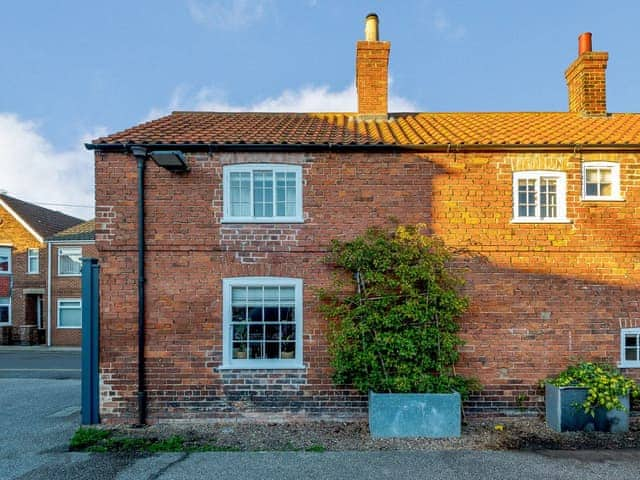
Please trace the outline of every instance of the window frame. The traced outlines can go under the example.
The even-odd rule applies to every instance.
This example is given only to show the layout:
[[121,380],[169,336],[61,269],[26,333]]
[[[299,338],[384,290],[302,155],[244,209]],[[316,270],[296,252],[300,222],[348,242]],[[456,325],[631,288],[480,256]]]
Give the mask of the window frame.
[[[640,368],[640,326],[635,328],[622,328],[620,331],[620,361],[618,365],[619,368]],[[625,342],[626,336],[637,336],[637,360],[633,361],[625,359]]]
[[[79,298],[59,298],[57,300],[56,329],[82,329],[82,300]],[[60,322],[61,302],[77,302],[79,306],[77,307],[66,307],[66,309],[80,310],[81,320],[79,326],[61,326]]]
[[[512,187],[512,223],[571,223],[566,214],[567,210],[566,199],[567,195],[566,184],[566,172],[551,170],[530,170],[513,172]],[[557,217],[546,217],[542,218],[540,215],[540,180],[543,178],[552,178],[556,179],[556,199]],[[535,192],[536,196],[535,205],[535,216],[519,216],[518,187],[519,180],[531,180],[535,180]]]
[[[623,201],[620,191],[620,164],[616,162],[604,161],[590,161],[582,163],[582,195],[581,200],[586,201]],[[591,169],[589,168],[611,169],[611,195],[587,195],[587,169]]]
[[0,245],[0,251],[3,250],[7,250],[8,252],[8,270],[6,271],[1,271],[0,269],[0,275],[8,275],[12,274],[12,247],[7,245]]
[[0,326],[11,326],[12,324],[12,300],[11,296],[8,297],[0,297],[0,301],[1,301],[5,299],[8,301],[5,303],[0,303],[0,306],[6,306],[8,310],[8,321],[6,322],[1,322],[0,320]]
[[67,252],[72,250],[75,251],[79,251],[80,258],[82,255],[82,247],[59,247],[58,250],[57,274],[57,276],[62,277],[76,277],[81,276],[81,267],[79,273],[61,273],[61,257],[66,254],[68,255],[68,253],[62,253]]
[[[223,214],[222,223],[304,223],[304,217],[303,219],[302,169],[301,165],[267,163],[253,163],[249,164],[236,164],[223,166]],[[255,208],[253,194],[254,190],[254,172],[260,170],[272,170],[274,175],[279,172],[294,172],[296,176],[295,216],[276,216],[274,210],[274,216],[270,217],[242,216],[231,216],[231,173],[251,173],[250,203],[252,211]],[[274,196],[275,194],[275,184],[274,186]]]
[[[253,277],[236,277],[223,279],[223,334],[222,363],[218,369],[270,369],[274,370],[285,369],[304,369],[303,356],[303,280],[298,278],[282,277],[267,277],[255,276]],[[284,287],[294,287],[295,328],[296,332],[295,339],[295,355],[293,359],[232,359],[232,350],[233,335],[232,328],[232,287],[273,287],[275,286]]]
[[[40,254],[39,256],[40,250],[37,248],[28,248],[27,253],[27,274],[33,275],[34,274],[39,274],[39,260]],[[36,268],[33,272],[31,269],[31,259],[35,257]],[[32,255],[33,252],[35,252],[35,256]]]

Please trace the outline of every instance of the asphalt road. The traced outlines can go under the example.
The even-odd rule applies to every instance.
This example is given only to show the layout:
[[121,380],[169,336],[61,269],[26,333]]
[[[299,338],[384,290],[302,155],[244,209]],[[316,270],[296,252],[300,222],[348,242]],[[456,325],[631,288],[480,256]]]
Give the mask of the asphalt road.
[[0,349],[0,378],[38,378],[61,379],[80,379],[81,357],[80,349],[49,349],[45,347],[2,347]]
[[[314,479],[434,479],[537,479],[594,480],[598,479],[637,480],[640,476],[640,450],[563,452],[559,451],[521,452],[437,451],[433,452],[327,452],[321,453],[287,452],[160,454],[136,457],[125,455],[75,453],[67,451],[68,442],[80,422],[80,381],[75,379],[37,378],[19,378],[30,375],[29,370],[68,370],[76,361],[73,354],[52,356],[48,352],[34,359],[32,351],[8,356],[4,350],[0,352],[0,364],[5,372],[12,371],[13,378],[0,378],[0,479],[69,480],[77,479],[106,480],[148,479],[152,480],[207,479],[258,479],[263,480]],[[32,368],[12,368],[18,365]]]

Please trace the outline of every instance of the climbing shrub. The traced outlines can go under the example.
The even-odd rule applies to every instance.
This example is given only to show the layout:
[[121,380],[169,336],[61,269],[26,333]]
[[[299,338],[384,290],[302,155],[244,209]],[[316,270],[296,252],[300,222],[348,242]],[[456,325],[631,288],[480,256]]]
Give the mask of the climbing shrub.
[[337,275],[332,289],[321,292],[324,313],[329,320],[329,341],[333,378],[336,383],[354,385],[362,394],[369,391],[384,392],[444,393],[456,390],[464,396],[469,390],[478,388],[477,382],[457,375],[453,367],[459,357],[458,348],[464,343],[457,334],[459,329],[457,320],[468,307],[468,300],[458,291],[463,281],[448,266],[451,254],[440,239],[423,234],[424,224],[412,226],[400,226],[392,234],[374,228],[349,242],[333,241],[327,262],[339,271],[347,272],[353,280],[350,294],[343,293],[350,287]]

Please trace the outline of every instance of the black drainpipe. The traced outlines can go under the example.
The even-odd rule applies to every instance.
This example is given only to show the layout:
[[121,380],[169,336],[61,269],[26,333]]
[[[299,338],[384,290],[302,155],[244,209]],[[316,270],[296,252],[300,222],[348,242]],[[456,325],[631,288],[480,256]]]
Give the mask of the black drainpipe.
[[129,149],[137,161],[137,165],[138,175],[137,179],[138,195],[138,388],[137,395],[138,417],[138,424],[141,426],[146,423],[146,401],[145,378],[145,358],[144,354],[145,340],[145,291],[144,287],[145,281],[145,272],[144,268],[145,252],[144,219],[144,175],[147,152],[145,148],[134,146]]

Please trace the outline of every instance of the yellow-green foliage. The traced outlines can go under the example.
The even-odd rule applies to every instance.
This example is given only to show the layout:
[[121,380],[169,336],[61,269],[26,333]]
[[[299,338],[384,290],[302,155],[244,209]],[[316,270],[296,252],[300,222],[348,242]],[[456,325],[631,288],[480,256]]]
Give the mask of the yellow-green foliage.
[[640,396],[640,389],[634,380],[626,378],[610,365],[587,362],[583,362],[577,365],[571,366],[548,382],[556,386],[574,386],[588,388],[588,395],[586,400],[583,404],[584,411],[592,416],[595,416],[595,408],[601,407],[610,410],[614,409],[625,410],[625,408],[619,400],[619,396],[629,395],[633,398]]

